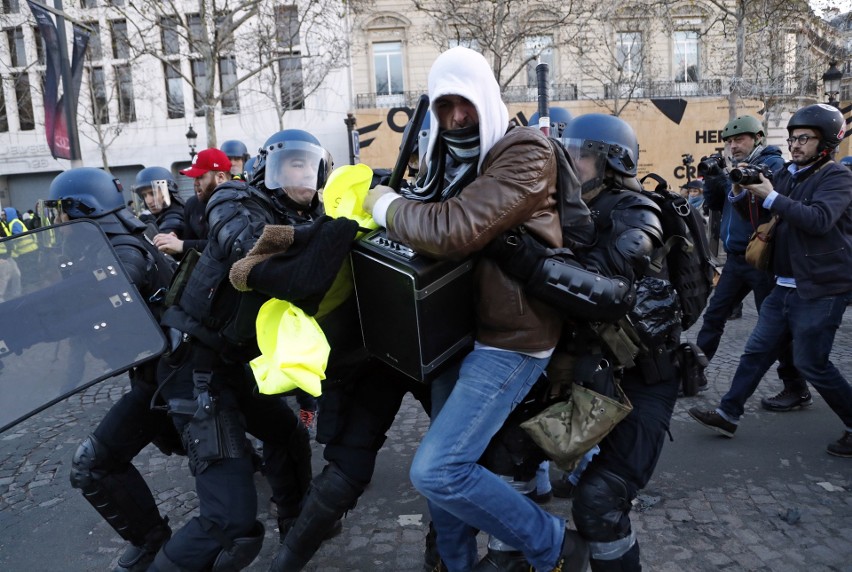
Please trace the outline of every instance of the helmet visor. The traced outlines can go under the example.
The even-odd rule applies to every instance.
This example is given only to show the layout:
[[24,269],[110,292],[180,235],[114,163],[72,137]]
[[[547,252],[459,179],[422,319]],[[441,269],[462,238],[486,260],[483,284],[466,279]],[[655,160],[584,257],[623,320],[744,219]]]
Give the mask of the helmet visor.
[[326,150],[315,144],[303,141],[286,141],[274,145],[272,149],[267,150],[264,185],[268,190],[294,188],[306,188],[316,191],[320,189],[330,165],[330,155]]
[[153,214],[157,214],[170,206],[171,202],[169,188],[169,181],[164,179],[160,180],[152,180],[149,185],[141,185],[133,187],[133,191],[143,200],[147,209]]
[[[607,163],[607,155],[609,147],[606,143],[584,139],[568,138],[563,138],[562,142],[574,162],[578,177],[585,189],[596,185],[603,180]],[[587,185],[590,181],[595,183]]]

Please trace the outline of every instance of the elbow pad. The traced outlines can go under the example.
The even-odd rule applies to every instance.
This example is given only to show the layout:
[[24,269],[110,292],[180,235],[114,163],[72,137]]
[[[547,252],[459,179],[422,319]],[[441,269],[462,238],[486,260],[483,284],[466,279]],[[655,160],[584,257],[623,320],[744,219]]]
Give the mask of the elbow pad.
[[637,296],[632,285],[627,279],[617,276],[611,278],[589,271],[575,263],[552,257],[543,260],[527,285],[527,290],[534,296],[552,306],[570,319],[598,322],[614,322],[623,317],[633,308]]

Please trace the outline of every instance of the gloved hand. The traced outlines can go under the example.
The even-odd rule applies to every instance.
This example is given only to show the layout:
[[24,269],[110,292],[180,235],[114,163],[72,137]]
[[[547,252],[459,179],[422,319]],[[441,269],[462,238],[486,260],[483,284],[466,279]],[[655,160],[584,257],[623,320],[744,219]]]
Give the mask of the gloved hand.
[[240,291],[247,291],[251,289],[248,285],[248,277],[252,269],[258,264],[275,254],[287,251],[294,241],[294,227],[289,225],[266,225],[261,236],[249,252],[246,257],[234,263],[228,276],[234,288]]
[[482,252],[486,256],[496,261],[502,270],[511,276],[525,283],[532,277],[544,258],[550,256],[553,252],[524,230],[520,229],[508,231],[489,243]]

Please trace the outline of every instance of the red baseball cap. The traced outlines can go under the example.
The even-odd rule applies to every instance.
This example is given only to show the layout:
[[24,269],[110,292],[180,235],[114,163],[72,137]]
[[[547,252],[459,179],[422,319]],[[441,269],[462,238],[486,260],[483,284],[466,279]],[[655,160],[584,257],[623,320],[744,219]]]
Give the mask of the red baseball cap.
[[189,177],[196,178],[200,177],[210,171],[220,171],[228,173],[231,168],[231,162],[225,154],[221,150],[214,148],[209,148],[199,152],[193,159],[193,163],[191,168],[179,172]]

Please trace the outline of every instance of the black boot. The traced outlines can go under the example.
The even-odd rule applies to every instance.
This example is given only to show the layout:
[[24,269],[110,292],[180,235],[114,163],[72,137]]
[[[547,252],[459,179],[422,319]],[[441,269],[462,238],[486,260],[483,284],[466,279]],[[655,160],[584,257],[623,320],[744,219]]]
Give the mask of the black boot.
[[585,572],[589,562],[589,547],[588,542],[581,537],[577,531],[566,529],[565,530],[561,554],[556,566],[552,572]]
[[473,572],[528,572],[531,568],[523,554],[519,551],[501,551],[495,550],[489,547],[486,556],[478,562],[476,566],[473,568]]
[[640,553],[639,545],[637,540],[627,552],[617,559],[611,560],[603,560],[593,559],[589,561],[593,572],[641,572]]
[[131,543],[125,550],[119,560],[114,572],[142,572],[148,569],[149,565],[154,561],[155,556],[165,542],[169,540],[172,532],[168,524],[168,518],[164,518],[161,524],[157,525],[146,534],[144,542],[138,545]]
[[340,520],[346,511],[354,507],[365,486],[354,483],[335,466],[332,464],[325,467],[322,473],[313,480],[299,515],[293,523],[272,564],[269,569],[270,572],[296,572],[301,571],[321,545],[323,541],[333,535],[335,527],[340,527]]
[[447,569],[441,560],[437,547],[436,540],[436,532],[432,523],[430,521],[429,530],[426,537],[426,544],[424,552],[424,563],[422,572],[447,572]]

